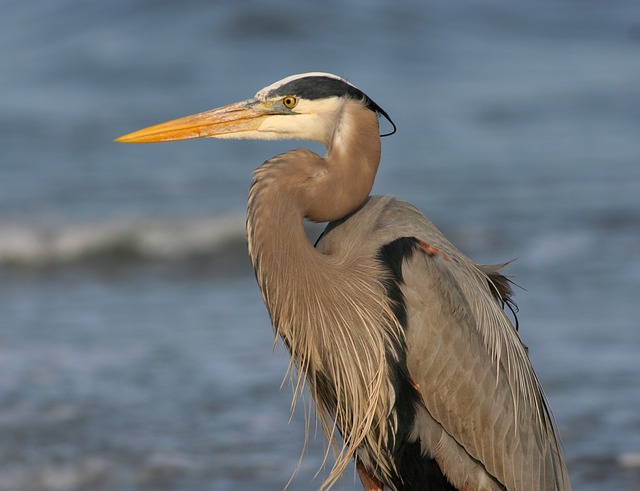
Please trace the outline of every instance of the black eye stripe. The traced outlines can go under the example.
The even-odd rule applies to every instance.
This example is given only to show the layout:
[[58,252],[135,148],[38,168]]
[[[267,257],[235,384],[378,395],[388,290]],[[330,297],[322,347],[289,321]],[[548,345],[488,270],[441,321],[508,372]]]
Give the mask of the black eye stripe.
[[314,100],[332,97],[348,97],[352,99],[363,101],[366,107],[387,119],[394,128],[391,132],[380,136],[386,136],[395,133],[396,129],[395,125],[387,113],[362,91],[340,79],[318,75],[314,75],[293,80],[273,89],[266,94],[266,98],[273,98],[287,96],[293,96],[304,99],[310,100]]
[[348,96],[361,99],[365,94],[358,89],[347,83],[341,80],[322,76],[311,76],[294,80],[274,89],[266,95],[269,97],[273,97],[291,95],[310,100],[320,99],[335,96],[339,97]]

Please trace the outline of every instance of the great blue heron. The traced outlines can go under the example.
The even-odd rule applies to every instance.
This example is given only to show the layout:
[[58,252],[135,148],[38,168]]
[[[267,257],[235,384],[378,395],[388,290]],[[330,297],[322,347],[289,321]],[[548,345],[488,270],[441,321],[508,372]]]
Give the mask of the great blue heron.
[[[320,142],[328,148],[324,158],[306,149],[293,150],[269,159],[256,170],[249,194],[247,225],[249,255],[276,333],[284,340],[298,373],[294,400],[307,383],[327,437],[336,449],[336,461],[322,488],[332,486],[353,458],[365,490],[510,490],[570,490],[570,484],[554,423],[525,347],[503,308],[511,294],[509,283],[496,266],[480,266],[460,253],[418,209],[391,196],[369,196],[379,164],[381,149],[378,115],[389,118],[386,112],[358,88],[336,75],[313,72],[287,77],[259,91],[252,99],[146,128],[121,137],[116,141],[136,143],[177,140],[205,137],[232,139],[302,139]],[[315,247],[306,238],[303,219],[330,223]]]

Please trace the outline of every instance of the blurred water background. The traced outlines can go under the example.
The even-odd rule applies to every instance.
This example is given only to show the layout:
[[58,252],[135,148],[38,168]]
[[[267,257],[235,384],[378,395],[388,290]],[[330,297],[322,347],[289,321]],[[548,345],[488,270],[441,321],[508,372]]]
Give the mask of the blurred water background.
[[[417,204],[465,252],[482,263],[518,258],[507,270],[517,284],[521,331],[558,421],[575,490],[640,490],[640,409],[640,6],[636,0],[590,1],[324,1],[153,1],[3,0],[0,11],[0,491],[275,490],[283,489],[297,466],[305,435],[302,410],[289,421],[290,388],[279,389],[288,359],[283,348],[272,354],[272,331],[247,259],[244,241],[244,211],[251,170],[267,158],[301,143],[197,141],[143,146],[116,145],[111,139],[134,129],[253,96],[262,87],[293,73],[321,70],[346,76],[392,115],[399,132],[383,141],[383,160],[374,193],[392,194]],[[323,476],[314,477],[324,452],[320,437],[310,443],[289,490],[317,489]],[[352,473],[346,473],[344,490],[360,489]]]

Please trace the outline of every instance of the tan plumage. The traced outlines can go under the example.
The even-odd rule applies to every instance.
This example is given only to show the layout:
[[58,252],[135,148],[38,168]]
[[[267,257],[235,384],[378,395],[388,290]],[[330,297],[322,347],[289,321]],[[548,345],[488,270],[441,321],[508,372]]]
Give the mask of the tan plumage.
[[411,236],[427,242],[442,253],[436,256],[418,254],[403,265],[404,285],[402,289],[408,310],[408,326],[405,334],[408,370],[420,392],[425,406],[418,411],[418,421],[413,430],[413,437],[422,439],[424,449],[433,454],[454,485],[461,489],[501,489],[497,484],[481,486],[487,475],[497,476],[506,489],[568,489],[568,479],[550,415],[526,352],[509,320],[500,307],[489,273],[496,274],[492,268],[477,265],[456,250],[423,214],[412,206],[390,197],[373,197],[351,220],[348,227],[336,227],[322,240],[321,249],[328,240],[333,244],[351,244],[351,249],[359,250],[373,237],[380,243],[387,243],[398,237]]
[[[500,304],[509,300],[508,284],[495,267],[478,266],[453,247],[419,210],[392,197],[369,197],[380,158],[377,114],[388,115],[362,92],[344,80],[331,74],[313,73],[289,77],[258,92],[254,99],[156,126],[122,137],[120,141],[141,142],[203,137],[228,138],[299,138],[320,141],[328,147],[325,158],[307,150],[294,150],[268,160],[255,172],[249,198],[247,225],[249,251],[274,328],[291,352],[291,367],[297,369],[296,396],[307,383],[325,432],[336,449],[336,463],[322,487],[332,486],[353,457],[365,488],[489,490],[570,490],[570,486],[553,422],[525,348]],[[303,219],[331,222],[315,249],[309,242],[303,228]]]

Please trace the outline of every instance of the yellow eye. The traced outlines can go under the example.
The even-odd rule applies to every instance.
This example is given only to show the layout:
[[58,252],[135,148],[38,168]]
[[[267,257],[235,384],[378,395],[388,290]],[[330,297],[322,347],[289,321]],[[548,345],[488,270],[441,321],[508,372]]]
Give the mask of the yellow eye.
[[286,96],[282,101],[283,104],[286,108],[291,109],[296,106],[297,102],[296,98],[292,96]]

